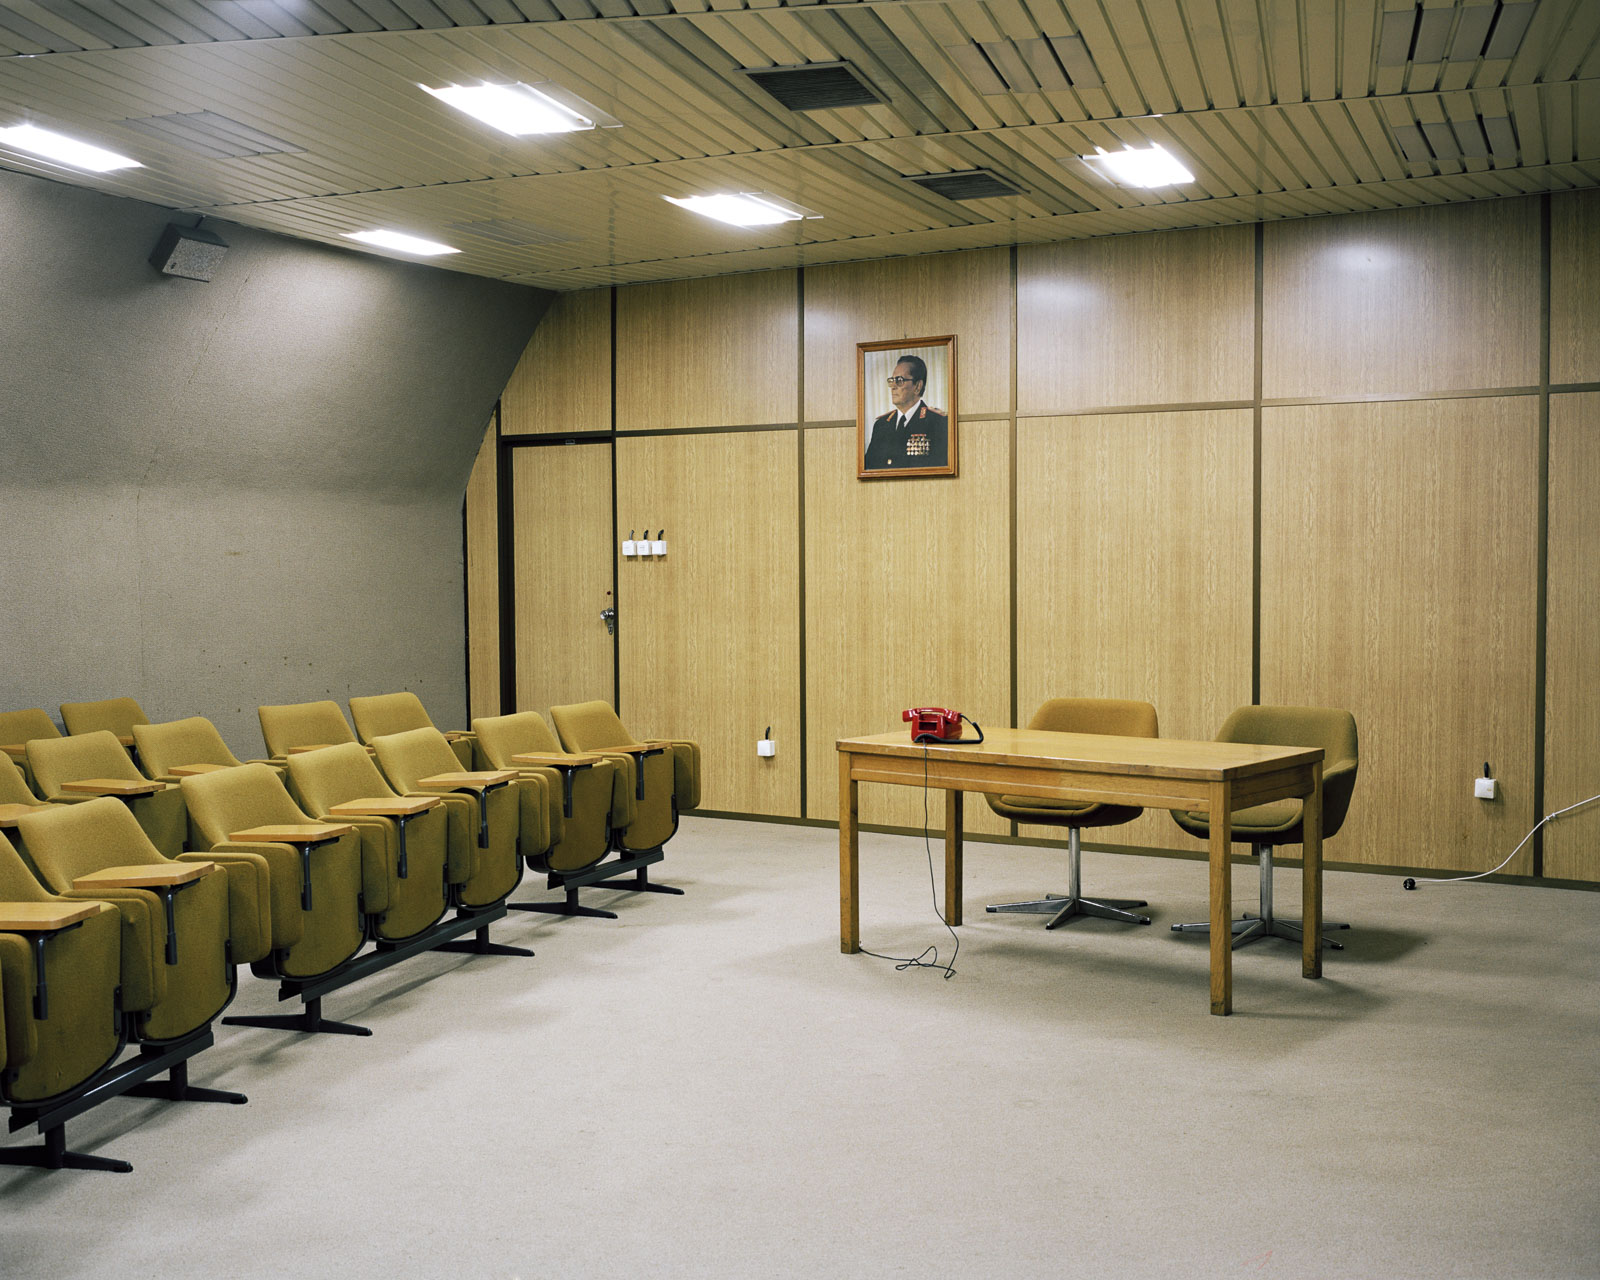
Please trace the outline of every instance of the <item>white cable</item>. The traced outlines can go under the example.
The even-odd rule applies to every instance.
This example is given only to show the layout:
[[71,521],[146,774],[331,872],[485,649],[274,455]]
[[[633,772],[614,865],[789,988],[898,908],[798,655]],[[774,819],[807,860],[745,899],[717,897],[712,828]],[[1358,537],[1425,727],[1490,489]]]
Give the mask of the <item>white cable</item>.
[[1425,883],[1444,884],[1474,880],[1494,874],[1506,866],[1537,832],[1549,821],[1600,800],[1600,795],[1595,795],[1544,816],[1501,863],[1487,871],[1470,875],[1442,878],[1406,878],[1402,883],[1403,889],[1412,890]]

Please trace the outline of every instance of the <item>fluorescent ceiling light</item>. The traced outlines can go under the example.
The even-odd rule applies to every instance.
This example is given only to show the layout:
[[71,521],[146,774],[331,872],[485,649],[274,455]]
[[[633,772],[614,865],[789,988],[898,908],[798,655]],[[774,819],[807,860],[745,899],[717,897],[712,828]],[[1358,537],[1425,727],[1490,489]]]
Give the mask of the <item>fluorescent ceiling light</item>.
[[18,125],[0,129],[0,142],[10,146],[69,166],[94,172],[104,172],[133,167],[143,167],[138,161],[50,130],[31,125]]
[[419,256],[434,256],[460,252],[454,247],[387,229],[376,229],[352,233],[345,233],[345,237],[381,248]]
[[1110,153],[1097,146],[1097,155],[1080,157],[1087,162],[1100,164],[1113,179],[1123,185],[1149,188],[1194,182],[1194,175],[1157,143],[1145,149],[1125,148],[1122,152]]
[[593,129],[597,122],[562,104],[550,95],[525,84],[485,84],[436,88],[420,85],[430,95],[500,131],[513,136],[570,132]]
[[804,219],[806,214],[766,196],[753,193],[724,193],[683,198],[664,196],[667,201],[701,215],[736,226],[747,227],[771,225]]

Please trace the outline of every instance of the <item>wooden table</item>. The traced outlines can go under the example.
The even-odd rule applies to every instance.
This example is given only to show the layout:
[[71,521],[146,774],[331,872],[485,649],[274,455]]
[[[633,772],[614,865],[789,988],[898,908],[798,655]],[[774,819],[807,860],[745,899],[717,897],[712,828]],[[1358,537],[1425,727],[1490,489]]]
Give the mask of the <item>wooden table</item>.
[[165,789],[168,784],[157,781],[151,781],[108,778],[93,778],[63,782],[60,786],[61,791],[102,796],[114,796],[125,799],[154,793]]
[[179,778],[195,776],[201,776],[205,774],[225,770],[236,766],[227,765],[218,763],[193,763],[174,766],[170,768],[170,775]]
[[72,885],[75,890],[92,892],[107,888],[134,888],[155,892],[163,902],[166,924],[165,960],[169,966],[178,964],[177,938],[173,897],[180,890],[194,883],[217,867],[213,861],[164,862],[129,865],[104,868],[75,878]]
[[13,828],[17,826],[18,820],[22,817],[48,807],[42,804],[5,803],[0,805],[0,828]]
[[1219,1016],[1232,1013],[1230,815],[1236,810],[1283,798],[1304,797],[1303,928],[1302,974],[1309,979],[1321,977],[1321,862],[1322,750],[1010,729],[989,730],[984,744],[923,746],[911,742],[906,730],[839,740],[841,952],[859,952],[859,782],[881,782],[945,790],[946,916],[952,927],[961,923],[963,802],[966,791],[1204,812],[1210,815],[1210,1009]]

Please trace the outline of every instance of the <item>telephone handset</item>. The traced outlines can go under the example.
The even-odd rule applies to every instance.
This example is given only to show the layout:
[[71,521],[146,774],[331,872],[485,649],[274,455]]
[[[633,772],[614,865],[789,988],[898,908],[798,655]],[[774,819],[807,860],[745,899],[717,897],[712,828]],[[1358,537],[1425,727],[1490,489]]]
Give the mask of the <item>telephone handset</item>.
[[[985,739],[980,726],[953,709],[934,707],[905,709],[902,714],[902,720],[911,724],[912,741],[919,743],[980,743]],[[976,739],[962,740],[961,735],[961,724],[963,720],[972,725],[978,735]]]

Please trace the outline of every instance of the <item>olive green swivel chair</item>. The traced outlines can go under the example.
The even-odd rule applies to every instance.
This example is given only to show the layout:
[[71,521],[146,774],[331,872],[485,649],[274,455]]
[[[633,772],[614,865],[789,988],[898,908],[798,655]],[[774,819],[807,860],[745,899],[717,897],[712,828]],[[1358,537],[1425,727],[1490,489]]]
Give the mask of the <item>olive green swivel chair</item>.
[[28,759],[32,768],[37,789],[44,798],[56,804],[80,804],[92,796],[65,788],[68,783],[84,783],[102,779],[121,784],[148,784],[157,788],[142,794],[128,794],[124,800],[142,828],[163,856],[176,857],[183,849],[187,836],[187,818],[180,790],[174,784],[153,783],[141,773],[112,731],[99,730],[55,739],[36,739],[27,744]]
[[[408,692],[349,698],[349,705],[353,722],[362,742],[372,745],[377,737],[392,735],[412,730],[436,727],[416,694]],[[458,768],[464,771],[473,770],[476,757],[474,735],[464,731],[442,731],[459,761]]]
[[366,800],[384,802],[367,808],[383,808],[403,799],[386,782],[364,747],[353,742],[289,756],[287,766],[292,791],[305,813],[320,821],[347,823],[356,827],[362,842],[363,905],[369,922],[369,937],[382,947],[435,936],[433,928],[449,908],[451,887],[471,878],[471,849],[464,865],[458,856],[453,865],[448,840],[448,814],[441,801],[412,814],[334,813],[339,806]]
[[298,750],[316,747],[358,742],[356,736],[337,703],[329,700],[308,703],[258,706],[258,714],[267,751],[273,763],[281,763]]
[[175,769],[198,772],[216,768],[231,768],[246,763],[235,756],[209,719],[198,716],[159,724],[134,724],[132,732],[145,773],[151,778],[171,782],[179,782]]
[[[542,849],[525,840],[521,851],[530,867],[547,875],[547,887],[564,889],[564,899],[556,902],[521,902],[509,904],[513,909],[616,919],[616,913],[579,903],[579,890],[585,886],[619,887],[605,884],[612,867],[603,863],[612,848],[612,830],[632,821],[635,809],[634,788],[615,784],[622,771],[616,762],[601,756],[567,753],[539,713],[522,712],[504,716],[475,718],[472,722],[479,752],[490,767],[518,769],[525,778],[543,780],[550,796],[551,835],[549,845]],[[517,756],[534,755],[548,764],[534,765],[518,762]]]
[[677,789],[680,776],[685,780],[685,800],[698,804],[697,746],[670,742],[639,742],[624,726],[608,702],[596,701],[551,708],[552,721],[564,747],[569,751],[599,754],[617,763],[620,777],[616,790],[632,790],[635,803],[635,815],[625,826],[613,828],[614,846],[637,877],[629,888],[659,892],[683,892],[647,881],[647,865],[661,859],[663,846],[676,832],[681,809],[693,806],[679,803]]
[[59,738],[61,731],[46,711],[39,707],[0,713],[0,745],[8,757],[17,765],[30,789],[35,789],[36,785],[26,758],[26,742],[38,738]]
[[229,1016],[225,1023],[311,1032],[367,1035],[368,1029],[321,1017],[321,997],[345,983],[328,978],[342,973],[367,942],[363,907],[362,846],[360,835],[350,824],[315,822],[293,802],[278,771],[260,762],[183,778],[182,784],[199,855],[214,857],[254,854],[266,860],[270,880],[272,933],[269,953],[251,964],[256,976],[280,980],[280,999],[302,998],[303,1011],[296,1015]]
[[[984,796],[993,811],[1018,823],[1067,828],[1068,836],[1068,892],[1064,895],[1047,894],[1043,899],[987,906],[989,912],[1050,915],[1045,927],[1051,930],[1077,917],[1093,917],[1149,925],[1150,918],[1132,909],[1148,905],[1144,900],[1088,898],[1081,891],[1081,831],[1125,824],[1139,817],[1144,810],[1134,806],[1001,795]],[[1148,702],[1113,699],[1057,698],[1043,703],[1028,725],[1029,730],[1152,738],[1160,736],[1156,709]]]
[[[531,817],[536,826],[530,839],[548,845],[548,802],[543,779],[526,783],[502,775],[503,771],[462,771],[457,755],[437,728],[427,727],[373,738],[372,744],[378,764],[394,789],[404,796],[433,795],[441,798],[448,817],[448,837],[452,847],[471,850],[471,873],[451,886],[451,905],[463,913],[481,913],[497,907],[502,915],[508,896],[521,881],[523,864],[518,852],[523,808],[518,791],[527,786],[539,792]],[[486,923],[472,942],[444,943],[438,949],[490,954],[532,956],[531,950],[490,942]]]
[[[117,1004],[121,956],[121,916],[108,903],[66,901],[42,886],[4,835],[0,834],[0,1045],[0,1097],[12,1108],[12,1131],[36,1123],[44,1145],[30,1148],[0,1147],[0,1165],[129,1171],[127,1162],[67,1151],[64,1132],[65,1121],[96,1104],[125,1042],[124,1018]],[[89,1086],[97,1086],[96,1099],[82,1099]]]
[[[244,1103],[244,1095],[189,1085],[188,1059],[213,1043],[212,1022],[234,998],[237,974],[230,936],[229,871],[209,859],[170,860],[161,855],[120,801],[103,797],[80,805],[55,806],[23,816],[18,822],[33,869],[47,889],[68,900],[109,902],[121,916],[121,1004],[128,1038],[141,1044],[141,1058],[130,1070],[140,1082],[122,1092],[178,1100]],[[166,1083],[144,1082],[164,1070],[170,1074]]]
[[[1230,714],[1214,737],[1216,741],[1290,747],[1323,748],[1322,839],[1327,840],[1339,831],[1347,814],[1358,770],[1359,748],[1356,721],[1349,711],[1332,708],[1269,705],[1240,707]],[[1273,905],[1273,847],[1304,842],[1303,802],[1299,799],[1286,799],[1235,811],[1230,822],[1232,839],[1250,843],[1260,865],[1259,912],[1231,922],[1233,949],[1267,936],[1300,942],[1304,936],[1300,922],[1276,918]],[[1211,830],[1206,813],[1173,811],[1173,819],[1189,834],[1208,840]],[[1173,932],[1210,933],[1209,923],[1173,924]],[[1348,923],[1324,921],[1323,930],[1349,929]],[[1337,951],[1343,946],[1324,937],[1322,944]]]

